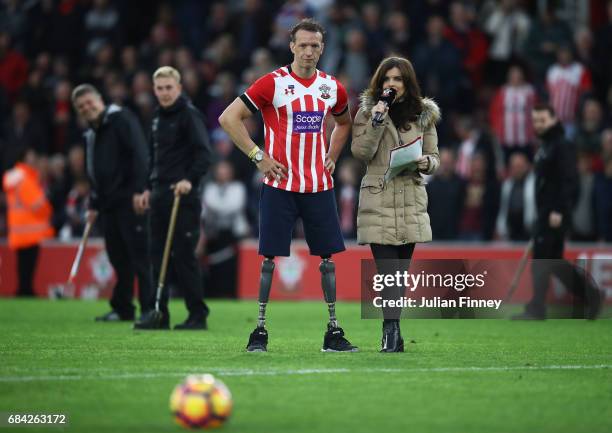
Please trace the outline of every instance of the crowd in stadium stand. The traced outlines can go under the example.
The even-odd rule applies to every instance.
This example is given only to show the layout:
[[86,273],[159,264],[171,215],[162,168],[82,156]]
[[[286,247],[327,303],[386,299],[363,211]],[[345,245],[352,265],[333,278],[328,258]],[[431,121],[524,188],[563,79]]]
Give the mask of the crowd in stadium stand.
[[[209,246],[198,245],[198,251],[221,252],[239,238],[257,235],[258,192],[262,182],[253,164],[236,148],[218,124],[219,113],[259,76],[291,61],[287,32],[301,17],[314,16],[326,27],[325,50],[318,67],[337,76],[349,91],[352,115],[357,111],[359,93],[365,89],[376,65],[388,54],[400,54],[412,60],[424,95],[435,98],[442,110],[444,120],[438,125],[441,167],[428,181],[429,207],[434,240],[528,240],[534,215],[532,163],[536,149],[529,111],[537,101],[550,101],[576,149],[580,185],[573,216],[572,240],[612,242],[612,2],[591,1],[591,16],[584,24],[555,6],[563,2],[410,0],[406,1],[291,0],[287,1],[237,0],[210,2],[195,0],[160,1],[64,0],[4,0],[0,8],[0,173],[11,167],[19,147],[34,147],[43,157],[39,169],[54,210],[52,222],[60,239],[67,240],[82,234],[88,193],[82,135],[85,126],[71,107],[71,89],[86,81],[98,87],[107,101],[131,108],[138,116],[147,135],[155,105],[150,74],[161,65],[174,65],[182,74],[184,91],[204,114],[218,161],[203,187],[203,222]],[[347,239],[354,239],[358,191],[364,167],[351,157],[348,143],[334,173],[341,226]],[[249,121],[251,135],[264,142],[259,115]],[[0,236],[5,236],[4,197],[0,197]]]

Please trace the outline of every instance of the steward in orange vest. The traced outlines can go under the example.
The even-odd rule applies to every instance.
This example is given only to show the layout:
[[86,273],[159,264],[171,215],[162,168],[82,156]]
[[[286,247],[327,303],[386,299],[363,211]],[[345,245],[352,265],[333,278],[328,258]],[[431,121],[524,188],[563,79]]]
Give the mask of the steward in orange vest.
[[22,156],[15,166],[4,174],[3,181],[3,188],[7,196],[8,218],[8,244],[11,249],[17,250],[19,281],[19,295],[33,296],[32,281],[38,254],[39,245],[43,240],[54,237],[54,231],[50,223],[52,212],[52,208],[47,199],[40,183],[38,170],[34,166],[36,155],[32,148],[21,152]]

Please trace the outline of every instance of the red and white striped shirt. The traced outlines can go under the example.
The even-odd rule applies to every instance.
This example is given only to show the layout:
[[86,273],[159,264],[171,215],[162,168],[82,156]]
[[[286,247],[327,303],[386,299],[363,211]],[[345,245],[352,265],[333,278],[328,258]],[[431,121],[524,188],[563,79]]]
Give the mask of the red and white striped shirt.
[[292,192],[309,193],[324,191],[333,188],[333,179],[324,165],[327,149],[325,129],[325,118],[329,111],[335,116],[344,114],[348,108],[348,99],[346,90],[337,79],[318,70],[308,79],[302,79],[292,72],[289,65],[278,69],[260,78],[241,95],[242,100],[252,112],[261,111],[264,123],[265,152],[288,169],[287,179],[279,180],[264,177],[264,184]]
[[509,147],[519,146],[520,147],[525,146],[531,143],[534,137],[533,129],[531,119],[531,112],[536,100],[536,94],[534,88],[529,83],[518,86],[505,85],[498,90],[491,105],[490,114],[490,118],[493,129],[498,139],[502,145]]
[[578,103],[583,92],[590,90],[591,86],[591,77],[589,71],[579,63],[575,62],[569,65],[563,66],[557,63],[550,67],[547,73],[547,85],[551,104],[555,111],[559,120],[563,123],[573,122],[575,119]]

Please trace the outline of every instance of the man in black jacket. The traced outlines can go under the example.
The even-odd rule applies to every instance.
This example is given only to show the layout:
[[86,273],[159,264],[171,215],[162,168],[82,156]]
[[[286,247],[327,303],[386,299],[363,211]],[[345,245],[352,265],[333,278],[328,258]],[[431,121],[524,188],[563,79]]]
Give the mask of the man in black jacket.
[[135,199],[146,189],[148,152],[145,137],[135,116],[127,109],[113,104],[106,106],[96,88],[89,84],[82,84],[73,90],[72,101],[77,112],[89,123],[90,127],[85,133],[86,149],[86,168],[91,187],[91,192],[87,220],[92,223],[99,217],[101,221],[107,253],[116,273],[117,280],[110,303],[112,311],[95,319],[101,321],[134,320],[135,310],[132,301],[135,273],[138,279],[140,308],[143,315],[153,307],[152,274],[149,257],[149,233],[147,215],[135,213]]
[[[199,238],[201,205],[198,192],[201,179],[207,171],[211,161],[211,152],[206,128],[201,114],[181,92],[180,75],[176,69],[166,66],[158,69],[153,75],[154,89],[159,105],[152,123],[150,146],[151,158],[149,184],[150,188],[141,195],[138,203],[142,211],[151,205],[152,254],[155,279],[159,279],[162,259],[173,201],[176,194],[182,195],[178,212],[170,260],[167,273],[183,292],[189,314],[184,323],[176,325],[174,329],[206,329],[207,306],[204,302],[200,269],[195,253],[195,249]],[[151,314],[135,324],[135,329],[169,329],[168,299],[170,295],[165,287],[160,302],[160,309],[164,315],[160,324]]]
[[568,290],[572,292],[579,305],[586,301],[586,317],[594,320],[601,306],[601,295],[588,275],[582,270],[563,259],[564,245],[564,236],[570,224],[571,211],[577,194],[577,172],[575,151],[572,144],[565,139],[563,128],[557,119],[552,106],[541,104],[535,107],[532,112],[533,127],[541,143],[535,157],[536,191],[537,215],[534,234],[532,274],[534,291],[532,299],[527,305],[524,313],[513,317],[515,319],[546,319],[546,295],[552,274],[559,279]]

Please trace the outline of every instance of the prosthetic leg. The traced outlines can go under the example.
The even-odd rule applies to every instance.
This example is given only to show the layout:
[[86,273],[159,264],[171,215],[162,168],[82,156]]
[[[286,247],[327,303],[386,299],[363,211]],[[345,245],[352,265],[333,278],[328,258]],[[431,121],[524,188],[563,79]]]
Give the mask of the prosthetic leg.
[[258,327],[261,328],[265,328],[265,317],[266,309],[269,298],[274,270],[275,268],[274,257],[266,257],[262,264],[260,279],[259,299],[258,297],[259,304]]
[[258,297],[259,305],[258,323],[255,330],[251,333],[247,347],[247,352],[267,352],[268,334],[265,328],[265,319],[266,309],[269,298],[275,265],[273,256],[266,256],[262,264],[260,277],[259,298]]
[[336,295],[336,286],[335,265],[329,256],[321,256],[322,261],[319,267],[321,274],[321,283],[325,301],[328,305],[329,317],[329,321],[324,338],[323,346],[321,351],[326,352],[356,352],[358,348],[354,346],[345,338],[343,329],[338,326],[335,309]]
[[328,327],[337,328],[338,324],[335,311],[336,293],[336,286],[335,265],[329,256],[322,256],[322,261],[320,264],[319,269],[321,273],[321,284],[325,301],[328,305],[329,317],[329,322]]

